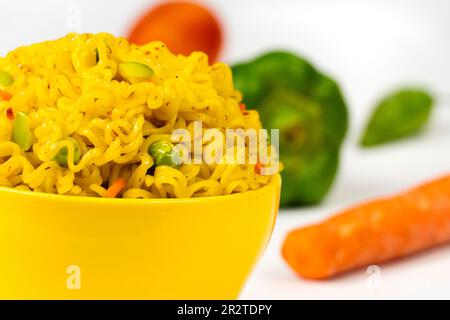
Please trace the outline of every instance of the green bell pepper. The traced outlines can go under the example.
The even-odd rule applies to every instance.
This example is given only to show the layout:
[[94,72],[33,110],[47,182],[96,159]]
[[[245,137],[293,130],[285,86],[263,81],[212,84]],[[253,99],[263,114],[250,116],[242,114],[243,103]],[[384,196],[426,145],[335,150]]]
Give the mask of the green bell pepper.
[[5,71],[1,70],[0,71],[0,86],[2,87],[6,87],[11,85],[14,81],[14,79],[12,75]]
[[12,135],[11,140],[20,146],[22,150],[27,151],[32,147],[33,143],[33,135],[32,131],[30,127],[30,120],[27,114],[23,112],[18,112],[15,117],[12,129]]
[[[69,152],[67,147],[63,147],[63,148],[59,150],[59,151],[54,158],[55,161],[61,166],[67,167],[68,165],[68,154]],[[79,145],[77,141],[73,138],[70,137],[66,139],[73,145],[73,152],[74,152],[73,156],[73,160],[74,164],[78,164],[81,158],[81,150]]]
[[243,101],[249,109],[258,109],[264,127],[268,129],[280,129],[280,159],[284,164],[281,202],[282,206],[308,205],[317,203],[326,195],[332,185],[338,168],[340,148],[347,131],[348,121],[348,115],[347,108],[339,87],[333,80],[317,71],[312,65],[305,60],[289,52],[275,51],[263,55],[252,61],[236,65],[232,68],[233,72],[235,87],[243,93],[244,97]]

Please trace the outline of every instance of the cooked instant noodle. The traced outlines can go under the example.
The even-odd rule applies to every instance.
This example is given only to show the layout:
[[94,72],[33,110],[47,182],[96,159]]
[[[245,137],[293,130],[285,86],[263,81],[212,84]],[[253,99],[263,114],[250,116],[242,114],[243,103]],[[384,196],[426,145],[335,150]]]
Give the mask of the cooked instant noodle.
[[[222,195],[256,189],[269,183],[273,176],[259,174],[258,164],[218,163],[185,163],[174,157],[172,132],[177,129],[186,129],[193,134],[195,120],[201,121],[204,128],[216,128],[222,132],[226,129],[261,129],[257,111],[242,111],[241,96],[233,87],[231,71],[227,65],[218,62],[210,67],[206,54],[196,52],[187,57],[173,54],[160,42],[152,42],[143,46],[130,45],[125,39],[103,33],[98,34],[70,34],[61,39],[18,48],[0,60],[0,186],[35,191],[68,195],[135,198],[179,198]],[[202,141],[203,146],[214,142]]]

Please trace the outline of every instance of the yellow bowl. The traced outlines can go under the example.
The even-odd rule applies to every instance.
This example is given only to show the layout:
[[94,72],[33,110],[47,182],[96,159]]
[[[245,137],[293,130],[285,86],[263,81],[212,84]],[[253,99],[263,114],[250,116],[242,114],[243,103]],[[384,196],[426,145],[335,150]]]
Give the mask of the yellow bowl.
[[268,243],[274,224],[278,208],[281,180],[278,175],[269,185],[255,191],[226,196],[186,199],[162,199],[140,200],[73,197],[18,191],[0,187],[0,299],[233,299],[237,298],[249,274]]

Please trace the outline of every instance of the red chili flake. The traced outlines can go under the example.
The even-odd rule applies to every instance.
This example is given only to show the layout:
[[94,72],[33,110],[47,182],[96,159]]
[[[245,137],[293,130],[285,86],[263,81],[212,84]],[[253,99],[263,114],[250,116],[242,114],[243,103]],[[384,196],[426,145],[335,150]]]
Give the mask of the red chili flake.
[[261,173],[261,169],[262,171],[263,166],[259,161],[257,164],[256,162],[255,168],[255,172],[260,175]]
[[239,104],[240,109],[242,113],[245,113],[246,111],[246,105],[244,103],[240,103],[242,104]]
[[8,108],[6,111],[6,115],[9,120],[14,120],[15,114],[14,116],[14,112],[12,108]]

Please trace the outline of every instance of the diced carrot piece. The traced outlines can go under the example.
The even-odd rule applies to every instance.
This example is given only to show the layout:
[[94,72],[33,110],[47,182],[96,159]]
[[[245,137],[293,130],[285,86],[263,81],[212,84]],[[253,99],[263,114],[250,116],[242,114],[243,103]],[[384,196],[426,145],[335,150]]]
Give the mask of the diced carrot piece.
[[114,181],[109,188],[108,188],[103,197],[108,198],[116,198],[119,193],[120,193],[127,183],[125,179],[119,178],[115,180]]

